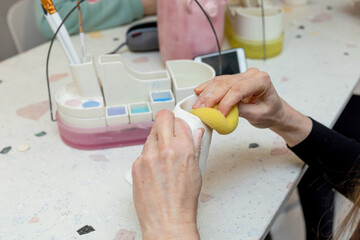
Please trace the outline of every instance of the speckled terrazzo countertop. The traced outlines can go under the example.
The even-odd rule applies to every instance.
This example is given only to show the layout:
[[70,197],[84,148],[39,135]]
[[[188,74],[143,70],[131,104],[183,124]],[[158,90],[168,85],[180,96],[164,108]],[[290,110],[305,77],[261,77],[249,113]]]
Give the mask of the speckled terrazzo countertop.
[[[141,146],[92,151],[83,151],[70,148],[60,140],[56,123],[50,122],[45,77],[45,61],[48,42],[34,49],[0,63],[0,240],[43,239],[101,239],[118,240],[141,239],[141,234],[133,205],[131,187],[124,181],[124,175],[141,151]],[[228,137],[214,134],[199,205],[198,224],[202,239],[261,239],[268,230],[272,222],[298,181],[304,169],[304,164],[288,151],[283,140],[269,130],[255,129],[241,119],[238,129]],[[350,1],[336,0],[310,1],[308,6],[300,8],[285,8],[284,20],[285,40],[282,54],[265,62],[258,60],[248,60],[248,66],[268,71],[280,95],[293,106],[328,126],[332,126],[347,102],[360,75],[360,13],[350,6]],[[125,35],[126,27],[88,34],[86,38],[89,52],[96,56],[114,49]],[[54,94],[57,88],[71,81],[66,59],[59,46],[55,43],[50,64],[51,82]],[[129,66],[142,71],[164,68],[158,53],[142,54],[131,54],[125,50],[121,52],[126,58]],[[96,231],[80,236],[77,230],[86,225],[92,226]],[[16,149],[21,143],[30,148],[23,153]],[[75,47],[79,48],[79,38],[74,36]]]

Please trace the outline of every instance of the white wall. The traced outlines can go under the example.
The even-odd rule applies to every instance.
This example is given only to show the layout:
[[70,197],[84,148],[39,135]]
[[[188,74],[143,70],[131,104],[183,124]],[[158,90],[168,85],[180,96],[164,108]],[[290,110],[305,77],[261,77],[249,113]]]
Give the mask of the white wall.
[[17,52],[14,44],[10,35],[10,33],[7,24],[6,18],[7,12],[11,5],[15,3],[17,1],[11,0],[0,0],[0,61],[1,61],[14,55],[18,53]]

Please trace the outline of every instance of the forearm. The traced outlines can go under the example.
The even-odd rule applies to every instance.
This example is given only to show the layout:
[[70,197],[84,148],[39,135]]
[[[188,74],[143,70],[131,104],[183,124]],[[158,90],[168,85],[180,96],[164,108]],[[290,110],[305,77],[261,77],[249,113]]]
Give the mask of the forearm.
[[278,120],[277,124],[270,128],[273,131],[281,136],[287,142],[288,146],[292,147],[298,144],[304,140],[308,136],[311,131],[312,127],[312,123],[311,119],[296,110],[283,100],[282,101],[283,107],[282,111],[283,111],[282,117]]
[[353,186],[352,182],[358,181],[360,166],[360,143],[354,140],[346,137],[333,130],[328,128],[304,115],[294,109],[284,101],[282,99],[284,112],[277,125],[270,129],[282,136],[292,151],[307,164],[310,168],[315,169],[337,190],[349,198],[353,190]]
[[157,230],[152,229],[142,231],[143,236],[143,240],[200,240],[199,232],[198,232],[196,224],[188,224],[190,225],[172,227],[166,228],[167,227]]
[[293,152],[312,168],[317,170],[334,188],[346,196],[348,197],[352,194],[354,184],[359,180],[360,162],[360,143],[352,139],[346,137],[313,120],[312,119],[313,125],[312,130],[307,138],[295,146],[290,148]]
[[[191,210],[190,212],[174,208],[173,211],[169,211],[146,218],[146,222],[144,219],[140,218],[140,226],[142,231],[143,239],[146,240],[196,240],[200,239],[197,227],[196,220],[196,209]],[[140,213],[139,216],[146,216]]]

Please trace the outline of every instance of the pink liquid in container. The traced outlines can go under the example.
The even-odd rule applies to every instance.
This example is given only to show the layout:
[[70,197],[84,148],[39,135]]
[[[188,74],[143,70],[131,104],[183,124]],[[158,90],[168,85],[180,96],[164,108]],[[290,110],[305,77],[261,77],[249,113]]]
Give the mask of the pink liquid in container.
[[145,122],[129,124],[125,124],[117,126],[112,126],[92,128],[79,128],[71,126],[67,124],[63,121],[57,112],[56,117],[59,131],[61,138],[65,144],[71,147],[83,150],[91,150],[111,148],[118,147],[122,147],[136,145],[140,145],[145,143],[153,125],[153,122]]
[[[192,59],[196,56],[218,51],[215,37],[210,25],[206,17],[194,0],[158,0],[157,4],[158,26],[159,42],[160,50],[163,61],[178,59]],[[198,0],[209,17],[216,31],[220,44],[221,44],[224,33],[224,7],[227,0]]]

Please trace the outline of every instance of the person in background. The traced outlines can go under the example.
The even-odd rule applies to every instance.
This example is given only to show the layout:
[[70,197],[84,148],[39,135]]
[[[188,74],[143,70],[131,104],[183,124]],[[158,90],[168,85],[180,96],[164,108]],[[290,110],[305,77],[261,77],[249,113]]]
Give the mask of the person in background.
[[[357,210],[360,204],[360,143],[355,140],[346,137],[295,110],[289,104],[279,97],[267,73],[254,69],[249,69],[244,73],[217,77],[194,89],[199,98],[192,108],[205,107],[212,107],[219,102],[218,109],[226,116],[232,107],[237,104],[239,111],[239,116],[248,120],[250,124],[258,128],[268,128],[283,137],[290,149],[328,182],[335,189],[354,202],[354,206],[343,225],[341,230],[332,239],[340,239],[341,233],[354,223],[355,229],[350,240],[360,239],[360,224],[356,223]],[[202,132],[198,130],[192,138],[191,130],[183,120],[174,117],[173,113],[163,109],[157,114],[154,125],[141,154],[133,165],[133,192],[135,207],[144,239],[200,239],[196,223],[197,208],[202,179],[198,162]]]
[[[101,0],[91,4],[86,1],[81,4],[81,9],[84,26],[84,31],[88,32],[100,30],[118,26],[124,24],[129,23],[146,15],[152,15],[156,13],[156,0]],[[41,6],[41,0],[34,1],[35,7],[36,24],[39,30],[46,39],[51,39],[53,33],[48,23],[45,18],[43,10]],[[71,9],[76,5],[76,0],[53,0],[53,2],[62,19],[66,16]],[[69,16],[70,17],[66,20],[65,25],[70,35],[78,33],[79,31],[78,15],[74,13]]]

